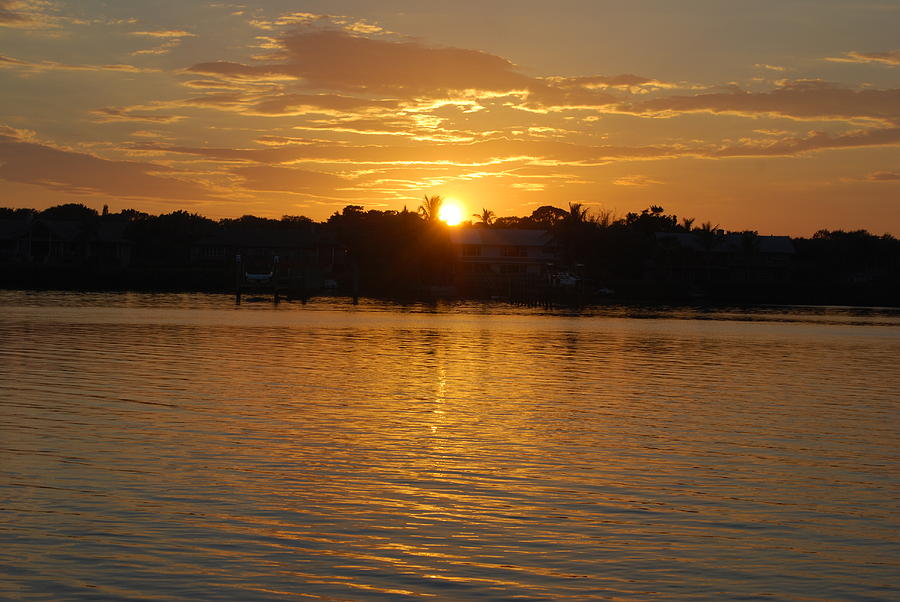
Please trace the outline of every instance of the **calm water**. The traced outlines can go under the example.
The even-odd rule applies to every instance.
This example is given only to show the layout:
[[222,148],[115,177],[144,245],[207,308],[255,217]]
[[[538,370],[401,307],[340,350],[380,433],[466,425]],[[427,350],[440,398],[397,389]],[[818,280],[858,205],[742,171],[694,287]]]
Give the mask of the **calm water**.
[[248,303],[236,308],[229,297],[0,292],[0,597],[7,599],[378,599],[499,600],[678,599],[898,599],[900,593],[900,311],[793,308],[706,311],[608,307],[578,315],[482,305],[396,306],[319,301],[308,305]]

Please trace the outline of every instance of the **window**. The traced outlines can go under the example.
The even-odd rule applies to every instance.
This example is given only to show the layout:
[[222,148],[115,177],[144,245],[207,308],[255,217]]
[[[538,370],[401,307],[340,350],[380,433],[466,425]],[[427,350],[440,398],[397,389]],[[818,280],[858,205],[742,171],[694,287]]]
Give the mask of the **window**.
[[481,256],[481,247],[478,245],[462,245],[462,256],[467,257],[477,257]]
[[528,257],[527,247],[521,246],[504,246],[501,250],[501,256],[506,257]]

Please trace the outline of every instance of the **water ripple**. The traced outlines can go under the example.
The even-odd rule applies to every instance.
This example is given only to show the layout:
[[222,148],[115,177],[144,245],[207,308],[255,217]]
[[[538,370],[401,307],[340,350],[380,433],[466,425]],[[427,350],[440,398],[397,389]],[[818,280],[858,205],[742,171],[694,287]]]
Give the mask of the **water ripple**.
[[476,304],[393,306],[371,302],[232,306],[218,296],[32,294],[0,292],[0,572],[0,597],[39,599],[404,599],[563,600],[657,598],[897,599],[900,556],[897,505],[900,494],[898,413],[900,318],[890,310],[787,308],[703,311],[606,307],[575,314]]

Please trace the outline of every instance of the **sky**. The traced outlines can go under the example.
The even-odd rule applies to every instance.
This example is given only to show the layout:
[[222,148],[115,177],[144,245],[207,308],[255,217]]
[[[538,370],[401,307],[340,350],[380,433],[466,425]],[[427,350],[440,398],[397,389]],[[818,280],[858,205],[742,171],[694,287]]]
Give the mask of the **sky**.
[[0,206],[43,208],[72,201],[113,211],[132,208],[156,214],[183,209],[211,217],[304,215],[321,221],[350,203],[372,209],[416,209],[425,194],[455,199],[474,214],[490,208],[499,216],[528,214],[541,205],[567,206],[572,201],[619,216],[653,205],[729,229],[806,236],[821,228],[900,233],[900,0],[609,0],[441,0],[262,0],[246,4],[187,0],[0,0]]

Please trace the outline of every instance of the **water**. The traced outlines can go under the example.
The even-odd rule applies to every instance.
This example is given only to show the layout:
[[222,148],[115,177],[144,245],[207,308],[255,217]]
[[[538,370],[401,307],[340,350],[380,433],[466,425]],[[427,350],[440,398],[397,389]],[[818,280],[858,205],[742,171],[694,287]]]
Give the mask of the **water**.
[[222,296],[0,292],[0,597],[7,599],[209,599],[444,600],[735,599],[898,599],[900,460],[900,311],[839,308],[766,308],[721,310],[605,307],[574,315],[495,305],[392,306],[368,301],[356,308],[340,300],[298,304],[246,303],[239,308]]

